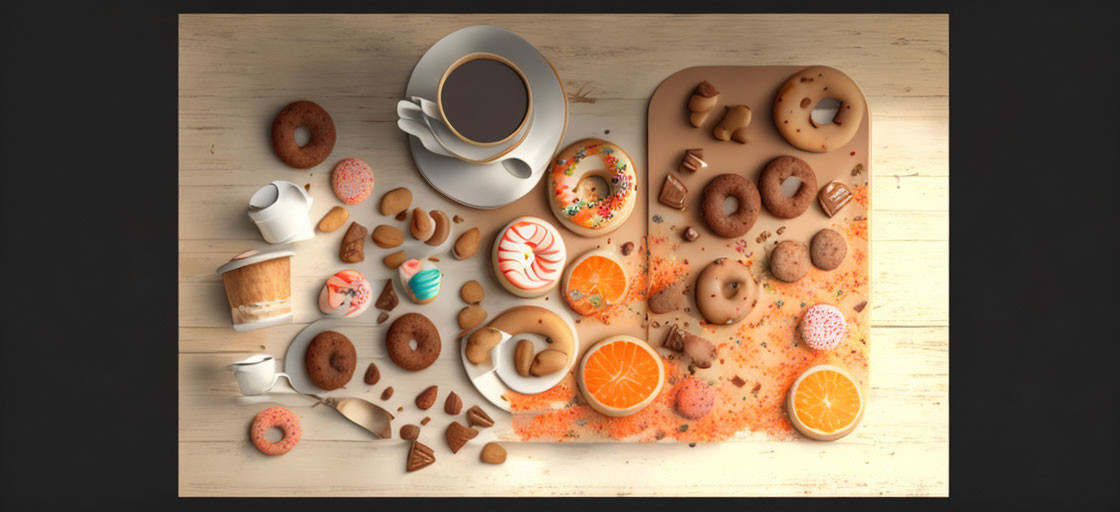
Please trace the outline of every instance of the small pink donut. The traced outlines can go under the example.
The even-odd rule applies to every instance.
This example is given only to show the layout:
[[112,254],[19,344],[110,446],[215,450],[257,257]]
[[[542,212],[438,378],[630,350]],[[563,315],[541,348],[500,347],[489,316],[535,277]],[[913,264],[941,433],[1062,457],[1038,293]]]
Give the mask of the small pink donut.
[[351,205],[360,203],[369,197],[374,187],[374,173],[371,167],[364,161],[354,158],[347,158],[338,163],[332,171],[332,188],[337,197],[345,203]]
[[[281,455],[288,452],[297,445],[301,438],[302,432],[299,417],[291,411],[283,407],[277,406],[262,411],[255,416],[250,428],[250,437],[253,444],[258,450],[267,455]],[[266,438],[265,433],[273,427],[281,428],[284,437],[277,443],[273,443]]]
[[799,325],[800,337],[814,350],[827,350],[839,345],[847,333],[847,322],[842,312],[834,306],[827,304],[817,304],[807,310]]
[[371,303],[372,292],[370,283],[362,274],[355,270],[344,270],[328,278],[319,295],[319,308],[325,314],[331,314],[344,303],[346,297],[350,297],[349,307],[343,316],[348,318],[359,315],[367,310]]
[[676,397],[675,408],[680,415],[692,420],[697,420],[708,414],[714,405],[715,395],[714,389],[698,379],[690,376],[680,384]]

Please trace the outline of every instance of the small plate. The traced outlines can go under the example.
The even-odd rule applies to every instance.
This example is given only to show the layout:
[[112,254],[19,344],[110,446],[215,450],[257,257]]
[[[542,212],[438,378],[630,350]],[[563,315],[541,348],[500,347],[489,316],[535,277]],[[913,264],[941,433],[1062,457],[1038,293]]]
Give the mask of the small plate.
[[304,394],[315,394],[321,396],[329,391],[321,389],[312,382],[306,370],[305,355],[307,348],[314,337],[322,332],[330,330],[339,330],[340,326],[346,325],[345,320],[335,319],[323,319],[310,324],[301,331],[293,340],[289,346],[284,358],[284,370],[293,389]]

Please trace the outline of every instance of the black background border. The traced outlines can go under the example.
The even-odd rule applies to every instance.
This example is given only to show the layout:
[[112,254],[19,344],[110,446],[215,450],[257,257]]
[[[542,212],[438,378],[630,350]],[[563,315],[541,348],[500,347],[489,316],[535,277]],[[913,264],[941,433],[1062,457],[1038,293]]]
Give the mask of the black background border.
[[[91,2],[67,6],[40,1],[0,5],[0,135],[3,296],[0,363],[2,502],[6,507],[125,508],[270,507],[293,510],[329,506],[462,507],[446,500],[244,500],[178,499],[177,340],[177,14],[189,12],[377,12],[375,2]],[[1070,1],[1036,5],[1019,2],[758,2],[539,4],[442,2],[392,4],[416,12],[944,12],[950,13],[951,151],[951,390],[950,499],[834,500],[844,507],[920,510],[950,506],[1013,506],[1018,509],[1116,509],[1120,504],[1120,384],[1116,370],[1120,341],[1114,322],[1119,311],[1120,153],[1117,8],[1107,2]],[[763,500],[767,511],[823,506],[819,500]],[[490,510],[571,504],[478,499]],[[639,503],[643,506],[697,506],[694,498]],[[1043,126],[1060,128],[1043,138]]]

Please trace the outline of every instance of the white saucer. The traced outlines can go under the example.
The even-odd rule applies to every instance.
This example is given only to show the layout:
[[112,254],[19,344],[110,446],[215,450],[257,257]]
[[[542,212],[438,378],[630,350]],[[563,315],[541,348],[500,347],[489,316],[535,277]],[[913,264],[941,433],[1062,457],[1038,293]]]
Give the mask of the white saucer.
[[484,164],[498,161],[525,143],[532,130],[533,123],[535,118],[534,111],[530,111],[524,132],[504,143],[493,146],[477,146],[469,144],[458,138],[444,122],[425,115],[424,119],[439,144],[448,151],[457,155],[464,160],[468,160],[475,164]]
[[488,52],[500,55],[515,63],[528,77],[534,100],[533,123],[524,141],[504,157],[524,160],[532,170],[528,177],[517,177],[499,161],[486,164],[471,164],[452,157],[437,155],[427,151],[416,137],[409,136],[410,149],[415,163],[421,174],[436,190],[455,201],[473,208],[490,209],[501,207],[522,197],[535,187],[562,141],[567,123],[567,100],[560,79],[551,65],[538,50],[518,35],[499,27],[480,25],[463,28],[446,36],[434,44],[417,63],[408,82],[405,96],[435,97],[439,79],[448,66],[464,55],[475,52]]
[[346,325],[345,321],[338,319],[323,319],[310,324],[301,331],[293,340],[289,346],[284,358],[284,371],[288,376],[289,382],[292,388],[301,393],[323,396],[327,392],[314,384],[311,380],[306,368],[305,355],[308,346],[314,337],[320,333],[329,330],[338,330],[340,326]]

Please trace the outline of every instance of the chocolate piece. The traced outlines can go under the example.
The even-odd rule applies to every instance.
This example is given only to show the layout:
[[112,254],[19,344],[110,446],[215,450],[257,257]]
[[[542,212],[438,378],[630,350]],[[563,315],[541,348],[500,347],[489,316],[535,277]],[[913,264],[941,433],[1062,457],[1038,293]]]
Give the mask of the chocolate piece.
[[348,263],[358,263],[364,261],[364,242],[368,232],[366,228],[356,222],[352,222],[342,240],[339,252],[339,256],[342,261]]
[[434,451],[429,447],[417,441],[413,441],[409,453],[406,466],[406,472],[412,472],[428,466],[435,462]]
[[417,425],[407,424],[402,426],[400,430],[400,435],[401,439],[408,441],[412,441],[417,439],[420,432],[420,429]]
[[838,181],[832,181],[823,186],[818,195],[819,202],[822,208],[829,217],[833,216],[846,206],[852,200],[852,191],[848,186]]
[[863,310],[867,305],[867,301],[862,301],[862,302],[853,307],[853,309],[857,312],[862,312]]
[[732,382],[736,387],[743,387],[746,383],[747,382],[737,375],[733,377]]
[[694,173],[709,166],[703,159],[703,148],[687,149],[687,150],[678,170],[682,173]]
[[668,349],[678,352],[682,352],[684,348],[685,337],[685,333],[678,328],[676,324],[672,324],[663,343],[663,346]]
[[668,206],[683,211],[685,208],[685,203],[687,192],[687,188],[684,183],[672,174],[668,174],[666,177],[660,192],[659,201]]
[[479,406],[475,405],[468,410],[467,415],[468,422],[470,426],[480,426],[486,428],[494,425],[494,420],[483,410]]
[[380,295],[375,303],[375,307],[382,310],[389,311],[393,310],[399,303],[399,300],[395,292],[392,279],[388,279]]
[[689,242],[697,240],[700,236],[699,232],[690,226],[689,226],[683,231],[682,235],[683,239]]
[[621,253],[623,256],[627,256],[633,251],[634,247],[634,242],[627,242],[621,246]]
[[479,432],[472,428],[464,426],[457,422],[452,422],[447,428],[445,435],[446,440],[452,452],[456,453],[470,440],[476,437]]

